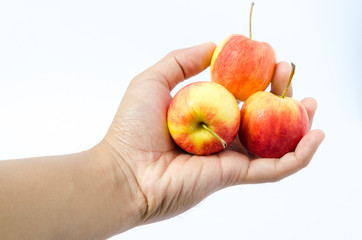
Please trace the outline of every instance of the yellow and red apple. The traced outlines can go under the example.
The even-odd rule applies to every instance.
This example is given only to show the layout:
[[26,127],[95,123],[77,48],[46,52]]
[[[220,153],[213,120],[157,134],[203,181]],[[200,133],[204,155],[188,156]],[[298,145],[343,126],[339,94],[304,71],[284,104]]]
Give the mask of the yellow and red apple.
[[167,123],[169,131],[175,143],[184,150],[192,154],[201,155],[208,155],[214,153],[220,152],[233,142],[238,132],[240,124],[240,113],[238,105],[235,98],[229,91],[219,84],[211,82],[196,82],[188,85],[181,89],[173,98],[169,106],[167,116]]
[[222,85],[226,88],[240,101],[245,101],[249,96],[258,91],[264,91],[270,83],[274,74],[277,61],[276,54],[272,47],[268,43],[264,42],[255,41],[251,39],[251,15],[254,3],[252,3],[250,14],[250,38],[239,34],[234,34],[226,38],[218,45],[213,54],[210,66],[211,76],[211,80]]
[[241,142],[248,151],[260,157],[275,158],[279,158],[290,152],[294,151],[301,138],[308,132],[309,126],[308,116],[305,108],[302,103],[294,99],[284,96],[287,90],[294,72],[294,64],[292,64],[292,72],[287,87],[282,96],[273,95],[273,93],[261,91],[254,94],[245,101],[241,109],[240,114],[241,118],[240,123],[239,137]]
[[210,68],[212,81],[213,81],[222,85],[226,88],[240,101],[245,101],[249,96],[258,91],[263,91],[267,88],[271,81],[274,73],[277,61],[275,52],[269,44],[265,42],[260,42],[252,40],[247,37],[242,35],[234,34],[222,41],[216,48],[212,58]]

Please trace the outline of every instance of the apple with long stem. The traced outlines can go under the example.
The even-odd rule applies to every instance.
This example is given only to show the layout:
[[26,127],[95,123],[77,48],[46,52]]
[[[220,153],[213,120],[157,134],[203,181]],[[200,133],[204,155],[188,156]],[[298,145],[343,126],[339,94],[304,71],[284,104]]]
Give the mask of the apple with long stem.
[[302,103],[294,99],[285,96],[287,92],[295,71],[295,66],[292,62],[291,67],[291,73],[285,90],[281,97],[272,93],[263,91],[258,92],[249,97],[244,103],[240,112],[241,117],[240,122],[239,138],[246,149],[251,153],[260,157],[275,158],[279,158],[290,152],[294,151],[297,145],[304,135],[308,132],[309,126],[308,116],[305,108]]
[[240,101],[245,101],[249,96],[258,91],[263,91],[267,88],[271,81],[274,73],[277,61],[276,55],[272,47],[267,42],[260,42],[252,40],[251,21],[254,3],[252,3],[250,12],[249,27],[249,32],[250,38],[239,34],[234,34],[225,39],[218,45],[213,54],[210,66],[211,80],[222,85],[226,88]]
[[192,154],[201,155],[207,155],[221,151],[231,144],[237,135],[240,124],[240,114],[237,102],[233,95],[226,89],[222,86],[216,83],[210,82],[197,82],[188,85],[181,89],[173,98],[169,106],[167,116],[167,123],[170,134],[176,144],[184,150]]

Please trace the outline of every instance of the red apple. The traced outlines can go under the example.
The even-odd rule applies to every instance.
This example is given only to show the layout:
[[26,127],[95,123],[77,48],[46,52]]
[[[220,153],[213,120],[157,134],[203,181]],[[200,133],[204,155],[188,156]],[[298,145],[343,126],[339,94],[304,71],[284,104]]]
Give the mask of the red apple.
[[167,122],[170,133],[175,143],[184,150],[192,154],[201,155],[207,155],[221,151],[231,144],[237,135],[240,124],[240,114],[238,105],[235,98],[229,91],[219,84],[211,82],[196,82],[188,85],[181,89],[173,98],[169,106],[167,116]]
[[[258,91],[263,91],[267,88],[271,81],[274,73],[277,61],[276,55],[272,47],[268,43],[251,40],[251,23],[250,26],[250,38],[237,34],[232,35],[222,41],[215,50],[211,61],[210,68],[212,81],[220,84],[227,88],[238,100],[245,101],[249,96]],[[251,22],[251,12],[250,14],[250,24]]]
[[243,105],[240,112],[241,117],[239,135],[241,142],[248,151],[260,157],[275,158],[279,158],[290,152],[294,151],[301,138],[308,132],[309,126],[308,116],[305,108],[299,101],[285,96],[288,87],[294,72],[294,64],[292,64],[292,72],[283,96],[278,96],[268,92],[261,91],[254,94],[247,99]]

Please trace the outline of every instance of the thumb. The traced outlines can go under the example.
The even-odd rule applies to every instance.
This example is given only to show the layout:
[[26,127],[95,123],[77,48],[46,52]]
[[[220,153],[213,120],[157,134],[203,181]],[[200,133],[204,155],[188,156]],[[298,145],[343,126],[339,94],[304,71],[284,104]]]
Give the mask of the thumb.
[[152,66],[141,74],[141,79],[149,79],[151,78],[160,82],[166,86],[170,91],[180,82],[193,76],[201,72],[209,66],[211,61],[212,55],[216,47],[215,43],[209,42],[203,44],[188,48],[175,50],[168,54],[156,64]]

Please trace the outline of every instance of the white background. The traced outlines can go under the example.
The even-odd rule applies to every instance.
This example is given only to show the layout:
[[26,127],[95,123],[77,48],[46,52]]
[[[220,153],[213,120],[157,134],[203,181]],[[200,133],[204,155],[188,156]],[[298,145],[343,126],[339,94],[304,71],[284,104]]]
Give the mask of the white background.
[[[250,1],[231,0],[215,1],[206,0],[148,1],[83,1],[79,0],[49,1],[44,0],[20,1],[1,0],[0,5],[0,159],[10,159],[35,156],[71,153],[88,149],[102,139],[108,128],[131,78],[158,60],[173,49],[187,47],[209,41],[218,42],[233,33],[248,35],[248,22]],[[133,229],[111,239],[279,239],[362,239],[362,98],[360,94],[362,87],[361,75],[362,59],[362,2],[357,0],[255,1],[253,17],[253,39],[270,43],[274,48],[280,61],[293,61],[297,66],[293,84],[296,100],[311,96],[317,99],[319,106],[313,127],[325,130],[326,138],[310,165],[298,173],[278,183],[232,187],[221,191],[209,197],[188,212],[169,220]],[[209,69],[188,81],[209,80]]]

